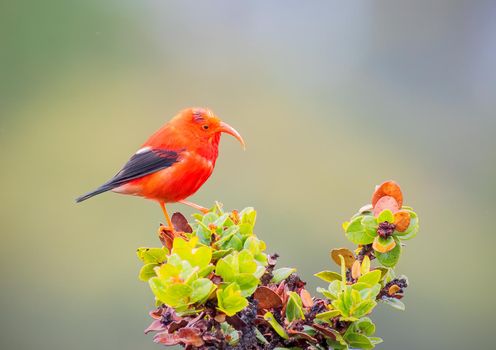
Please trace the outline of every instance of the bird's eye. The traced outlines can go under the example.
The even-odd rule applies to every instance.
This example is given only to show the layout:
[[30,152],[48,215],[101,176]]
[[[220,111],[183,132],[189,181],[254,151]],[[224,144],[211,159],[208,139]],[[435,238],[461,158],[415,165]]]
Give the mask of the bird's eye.
[[209,125],[204,125],[201,127],[205,130],[209,129]]

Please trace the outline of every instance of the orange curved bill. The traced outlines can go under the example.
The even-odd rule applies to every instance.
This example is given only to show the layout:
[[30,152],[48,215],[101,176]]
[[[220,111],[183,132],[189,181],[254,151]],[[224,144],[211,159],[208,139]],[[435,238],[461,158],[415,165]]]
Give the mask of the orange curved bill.
[[241,144],[244,150],[245,148],[246,150],[246,146],[244,141],[241,135],[232,127],[228,124],[224,122],[220,122],[220,126],[219,131],[222,132],[229,134],[236,138]]

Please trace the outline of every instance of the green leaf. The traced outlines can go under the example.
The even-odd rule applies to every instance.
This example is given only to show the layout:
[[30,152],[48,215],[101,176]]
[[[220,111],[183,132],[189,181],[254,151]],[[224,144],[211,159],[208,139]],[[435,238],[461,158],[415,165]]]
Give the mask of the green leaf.
[[303,309],[301,298],[296,292],[290,292],[288,293],[289,297],[286,307],[286,316],[289,322],[291,322],[295,320],[301,320],[305,319]]
[[346,231],[350,223],[349,221],[346,221],[342,223],[342,227],[344,231]]
[[376,218],[372,215],[364,215],[361,221],[361,225],[363,226],[365,230],[368,230],[374,233],[375,233],[378,227],[378,223]]
[[267,269],[263,266],[259,266],[261,265],[257,266],[257,270],[252,274],[257,278],[260,279],[264,274],[266,270]]
[[374,346],[367,336],[361,334],[353,333],[349,333],[351,334],[346,334],[344,338],[349,344],[352,348],[363,349],[370,349],[374,348]]
[[346,226],[346,232],[354,232],[363,231],[363,227],[362,223],[363,215],[362,217],[361,215],[356,217],[344,226]]
[[363,230],[364,231],[350,232],[346,233],[346,237],[353,243],[359,245],[367,245],[373,242],[375,237],[376,237],[376,232],[374,232]]
[[332,310],[324,312],[323,312],[316,315],[316,318],[326,321],[327,321],[337,316],[341,315],[341,312],[338,310]]
[[204,246],[192,250],[192,255],[191,260],[189,260],[192,265],[193,266],[197,266],[201,268],[205,267],[210,263],[212,256],[212,248]]
[[341,273],[342,284],[345,285],[346,283],[346,266],[344,257],[340,253],[339,257],[340,261]]
[[197,228],[195,232],[195,234],[199,239],[200,243],[204,244],[209,246],[211,244],[211,240],[212,232],[209,228],[204,226],[206,225],[200,223]]
[[375,284],[373,287],[364,289],[360,291],[360,296],[361,294],[362,299],[368,299],[375,300],[381,289],[381,285],[379,284]]
[[165,280],[169,279],[173,277],[178,277],[180,272],[181,272],[180,268],[169,263],[161,265],[157,270],[156,273],[161,279]]
[[289,339],[289,337],[284,329],[276,320],[274,316],[271,312],[267,312],[264,316],[264,318],[280,336],[284,339]]
[[149,264],[143,265],[139,273],[139,279],[146,282],[147,281],[151,278],[156,276],[155,270],[154,270],[158,265],[159,264],[151,263]]
[[390,209],[386,209],[382,211],[377,218],[377,222],[379,223],[386,222],[393,223],[394,221],[394,215]]
[[383,339],[379,337],[369,337],[369,340],[373,343],[371,344],[375,345],[379,344],[383,342]]
[[339,273],[332,271],[322,271],[314,275],[315,276],[327,282],[331,282],[335,280],[341,280],[341,276]]
[[370,268],[371,264],[370,259],[368,255],[365,255],[363,258],[360,269],[361,274],[363,275],[367,274],[370,270]]
[[364,317],[355,323],[355,326],[359,332],[367,336],[372,336],[375,332],[375,326],[371,319],[367,317]]
[[370,286],[372,286],[376,284],[380,281],[381,276],[381,272],[377,270],[373,270],[363,275],[358,278],[357,282],[361,283],[365,283],[369,285]]
[[385,267],[375,267],[374,270],[377,270],[381,272],[381,280],[385,278],[384,277],[388,274],[389,270],[389,268]]
[[285,267],[286,268],[280,268],[273,271],[273,276],[271,280],[272,283],[279,283],[284,280],[297,270],[293,268],[289,268]]
[[365,283],[357,282],[352,285],[352,289],[354,290],[361,291],[366,289],[370,289],[371,286],[369,284]]
[[177,254],[181,259],[186,260],[193,266],[197,266],[201,268],[205,267],[210,263],[212,256],[212,247],[202,246],[196,249],[195,247],[198,241],[198,237],[193,237],[188,241],[180,237],[176,237],[173,242],[172,254]]
[[191,297],[191,303],[194,303],[202,300],[208,296],[212,290],[214,286],[211,280],[206,278],[201,278],[192,282],[191,286],[192,290]]
[[365,228],[362,223],[363,216],[358,216],[352,220],[347,226],[345,232],[346,236],[349,240],[355,244],[364,245],[372,243],[376,235],[376,231]]
[[146,264],[155,263],[153,264],[158,264],[163,263],[166,259],[168,252],[168,251],[166,247],[158,248],[149,248],[143,247],[137,249],[137,257],[141,260]]
[[259,328],[254,327],[255,335],[257,339],[259,342],[260,343],[264,345],[268,345],[269,343],[265,337],[263,335],[258,329]]
[[337,298],[337,297],[341,291],[342,287],[342,283],[343,282],[335,280],[337,281],[333,281],[329,284],[328,291],[328,292],[334,295],[334,299]]
[[335,309],[340,311],[340,312],[343,317],[347,317],[350,316],[350,309],[352,302],[351,294],[351,290],[347,288],[346,288],[339,294],[337,299],[332,301],[332,305]]
[[253,227],[255,225],[256,219],[256,212],[253,207],[248,207],[244,209],[239,213],[239,215],[241,224],[247,224]]
[[241,290],[241,294],[245,297],[252,295],[255,291],[259,283],[259,279],[249,273],[242,273],[238,275],[237,275],[235,279],[236,284],[237,283]]
[[220,240],[216,242],[216,245],[220,247],[221,246],[229,240],[232,236],[233,235],[238,233],[239,231],[239,227],[236,225],[234,225],[228,228],[229,229],[224,230],[219,234],[221,238]]
[[198,277],[200,278],[208,276],[215,268],[215,266],[210,264],[204,267],[198,271]]
[[244,273],[249,273],[253,274],[257,269],[257,264],[252,254],[247,250],[242,250],[238,255],[239,268],[239,272]]
[[243,246],[242,240],[239,238],[237,234],[234,234],[229,241],[225,244],[225,248],[228,249],[234,249],[234,250],[238,251],[242,250]]
[[233,249],[228,249],[224,250],[214,250],[212,254],[212,259],[214,260],[218,260],[233,252]]
[[377,259],[383,266],[388,267],[394,267],[397,263],[401,254],[401,244],[400,244],[398,239],[395,239],[396,243],[396,246],[390,251],[386,253],[380,253],[376,251],[374,253]]
[[384,298],[380,299],[385,303],[394,308],[399,310],[404,311],[405,309],[405,304],[401,301],[395,298],[382,297]]
[[233,255],[229,255],[217,262],[215,273],[220,276],[222,277],[222,278],[225,282],[229,282],[234,281],[235,277],[238,273],[237,258],[234,262],[234,257]]
[[323,288],[319,287],[317,287],[317,292],[322,294],[327,298],[331,300],[333,300],[337,298],[337,295],[335,294],[330,293],[329,291]]
[[165,283],[157,277],[149,278],[149,284],[152,291],[157,298],[168,306],[175,307],[187,305],[189,301],[189,297],[192,292],[192,288],[185,284],[167,284]]
[[352,315],[358,318],[362,317],[370,313],[377,304],[378,303],[373,300],[364,300],[358,304],[353,311]]
[[226,213],[218,217],[213,223],[214,225],[220,229],[227,226],[228,227],[232,226],[233,224],[232,220],[229,218],[229,214]]
[[218,219],[218,215],[212,212],[208,212],[210,213],[205,214],[202,219],[202,223],[206,226],[208,227],[209,224],[213,223]]
[[329,349],[338,350],[348,350],[349,348],[347,344],[341,344],[340,342],[327,338],[326,341],[327,345],[331,346],[330,347]]
[[265,266],[266,264],[267,266],[267,255],[263,253],[259,253],[255,255],[254,256],[255,260],[261,264]]
[[226,287],[217,290],[218,309],[226,314],[226,315],[231,316],[244,309],[248,304],[248,300],[242,296],[240,288],[236,283],[231,283]]
[[257,237],[253,236],[249,236],[245,241],[243,247],[243,249],[250,251],[254,256],[259,253],[260,253],[260,241]]

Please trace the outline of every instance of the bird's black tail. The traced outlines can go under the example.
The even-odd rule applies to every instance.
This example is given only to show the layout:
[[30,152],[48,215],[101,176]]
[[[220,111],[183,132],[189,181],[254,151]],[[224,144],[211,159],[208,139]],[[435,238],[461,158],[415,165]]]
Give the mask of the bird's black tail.
[[93,191],[92,191],[77,198],[76,199],[76,203],[79,203],[92,197],[97,195],[108,191],[114,188],[115,188],[115,186],[103,185],[102,186]]

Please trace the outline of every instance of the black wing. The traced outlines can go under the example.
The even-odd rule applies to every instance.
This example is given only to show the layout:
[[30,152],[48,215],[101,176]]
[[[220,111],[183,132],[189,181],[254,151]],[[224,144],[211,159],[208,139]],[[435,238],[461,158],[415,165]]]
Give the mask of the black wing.
[[169,167],[178,161],[179,156],[179,152],[159,149],[148,149],[144,149],[139,151],[134,155],[130,159],[118,173],[111,179],[95,190],[77,198],[76,202],[80,202],[90,198],[96,195],[110,190],[120,186],[130,181],[158,171]]

